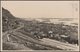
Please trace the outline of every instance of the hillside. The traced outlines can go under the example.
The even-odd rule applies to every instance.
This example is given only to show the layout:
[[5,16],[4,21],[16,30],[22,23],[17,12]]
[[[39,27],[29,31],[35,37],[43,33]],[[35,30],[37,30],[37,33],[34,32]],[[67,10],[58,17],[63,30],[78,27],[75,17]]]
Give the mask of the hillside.
[[[63,24],[59,24],[47,23],[38,21],[34,19],[30,20],[31,19],[27,20],[29,19],[26,20],[18,18],[14,16],[6,9],[2,8],[2,27],[3,31],[2,29],[3,35],[3,49],[6,50],[21,50],[25,49],[36,50],[61,50],[60,46],[59,49],[57,46],[53,46],[50,44],[49,46],[50,41],[48,44],[41,41],[41,40],[45,40],[42,38],[46,38],[52,40],[59,41],[63,43],[67,43],[66,42],[69,44],[74,44],[72,45],[77,44],[78,46],[78,29],[77,31],[78,27],[76,26],[72,26]],[[21,47],[21,48],[18,47],[22,46]],[[17,48],[16,46],[17,43]]]
[[[31,51],[32,49],[38,49],[39,50],[39,49],[59,49],[55,47],[52,47],[52,46],[47,46],[47,45],[45,45],[44,43],[40,43],[40,41],[34,37],[33,37],[33,35],[30,35],[30,33],[26,33],[25,35],[23,32],[25,31],[21,31],[22,30],[21,28],[24,28],[24,24],[27,24],[27,22],[32,23],[32,22],[29,21],[26,21],[19,18],[17,18],[14,16],[9,11],[3,8],[2,8],[2,27],[3,27],[3,30],[2,31],[4,35],[3,35],[3,50],[24,50],[24,49],[30,49]],[[26,37],[28,37],[26,38]],[[20,31],[21,31],[21,32]],[[26,44],[27,43],[27,44]],[[37,46],[38,45],[38,46]]]
[[17,28],[19,24],[19,22],[17,22],[17,18],[12,15],[7,9],[2,8],[2,20],[3,32],[13,29]]

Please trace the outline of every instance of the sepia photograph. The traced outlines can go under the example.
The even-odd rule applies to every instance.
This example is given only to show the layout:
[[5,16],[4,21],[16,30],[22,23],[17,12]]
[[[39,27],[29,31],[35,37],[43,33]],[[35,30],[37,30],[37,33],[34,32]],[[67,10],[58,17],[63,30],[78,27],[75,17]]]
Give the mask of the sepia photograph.
[[32,50],[30,51],[39,50],[57,50],[74,51],[79,51],[79,1],[1,1],[1,9],[2,13],[1,11],[2,16],[1,17],[2,23],[1,27],[2,25],[2,29],[1,33],[2,32],[1,36],[2,38],[1,37],[2,43],[1,41],[2,46],[1,47],[3,51],[6,50],[23,50],[27,51]]

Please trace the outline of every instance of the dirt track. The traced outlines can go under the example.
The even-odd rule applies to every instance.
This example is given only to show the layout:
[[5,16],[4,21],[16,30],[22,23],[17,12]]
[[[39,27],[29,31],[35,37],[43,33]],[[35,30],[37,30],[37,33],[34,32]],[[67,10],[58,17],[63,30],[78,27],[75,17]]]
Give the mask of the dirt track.
[[3,40],[7,40],[9,37],[8,38],[9,33],[13,34],[14,36],[18,38],[22,38],[23,41],[23,38],[26,43],[26,41],[25,40],[38,44],[42,45],[41,44],[44,46],[48,46],[46,45],[53,47],[59,48],[65,50],[78,50],[79,49],[78,46],[73,45],[71,44],[63,43],[59,41],[48,39],[45,38],[40,40],[42,41],[40,42],[36,40],[36,41],[32,38],[24,35],[21,33],[15,32],[18,30],[24,27],[24,25],[22,23],[19,28],[18,26],[18,28],[11,31],[10,29],[10,31],[6,31],[3,36],[6,36],[2,38],[6,38]]
[[61,42],[59,41],[53,40],[46,38],[40,40],[47,44],[53,46],[60,48],[64,50],[71,50],[78,51],[79,50],[79,46],[74,45],[66,43]]

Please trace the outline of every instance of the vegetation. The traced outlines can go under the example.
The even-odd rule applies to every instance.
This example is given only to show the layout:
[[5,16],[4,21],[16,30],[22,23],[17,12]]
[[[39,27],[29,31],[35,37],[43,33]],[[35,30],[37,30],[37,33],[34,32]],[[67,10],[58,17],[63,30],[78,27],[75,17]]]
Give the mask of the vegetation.
[[18,19],[12,15],[9,11],[3,8],[2,9],[2,24],[3,28],[2,26],[3,30],[2,29],[3,32],[17,28],[19,24],[18,20],[17,22]]
[[[73,26],[61,24],[48,23],[36,21],[37,20],[30,20],[32,21],[28,20],[24,20],[19,18],[14,17],[9,11],[3,8],[2,9],[2,26],[3,30],[2,30],[4,34],[6,31],[17,29],[15,28],[19,28],[18,27],[23,25],[25,26],[15,32],[14,34],[18,35],[19,35],[18,31],[19,32],[28,37],[29,38],[25,38],[31,40],[32,42],[32,39],[36,41],[37,40],[38,41],[40,39],[44,38],[48,38],[60,41],[65,42],[67,42],[71,44],[78,44],[78,29],[77,31],[78,27],[79,26]],[[33,49],[33,48],[37,50],[41,50],[44,49],[42,50],[47,49],[47,50],[50,48],[46,48],[43,46],[39,45],[37,46],[30,43],[27,45],[26,46],[28,47]],[[6,50],[12,49],[16,49],[18,48],[13,48],[14,46],[9,44],[3,43],[3,49]],[[16,33],[17,31],[17,34]],[[10,48],[7,48],[8,47]]]

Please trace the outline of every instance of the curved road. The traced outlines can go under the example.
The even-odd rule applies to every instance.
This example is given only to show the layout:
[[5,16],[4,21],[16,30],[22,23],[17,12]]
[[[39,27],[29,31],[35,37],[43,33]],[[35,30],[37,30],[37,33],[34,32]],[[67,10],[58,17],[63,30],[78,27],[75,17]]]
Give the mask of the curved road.
[[[19,35],[17,37],[19,38],[19,37],[22,37],[23,39],[26,39],[26,37],[27,37],[27,40],[31,41],[29,39],[31,39],[34,42],[38,44],[49,45],[53,47],[57,47],[64,50],[77,50],[78,51],[79,50],[79,46],[76,46],[71,44],[63,43],[59,41],[56,41],[56,40],[46,39],[45,37],[44,39],[40,39],[41,40],[41,42],[36,41],[30,37],[29,37],[22,35],[20,32]],[[16,34],[17,32],[16,31],[24,27],[24,24],[21,23],[20,25],[21,26],[13,30],[9,30],[9,31],[7,31],[3,34],[3,38],[5,38],[3,41],[8,40],[9,41],[9,36],[10,34]],[[16,35],[13,35],[16,36]],[[6,37],[6,38],[5,37]],[[38,43],[37,42],[38,42]],[[42,42],[42,43],[41,43]]]

